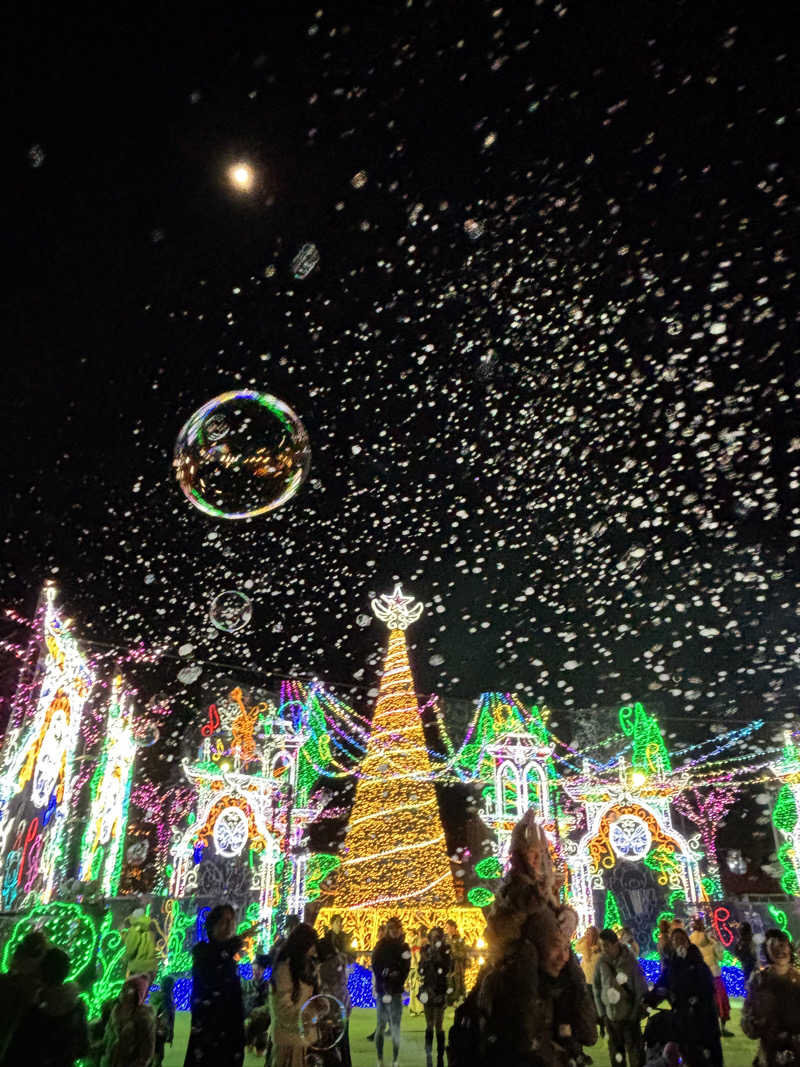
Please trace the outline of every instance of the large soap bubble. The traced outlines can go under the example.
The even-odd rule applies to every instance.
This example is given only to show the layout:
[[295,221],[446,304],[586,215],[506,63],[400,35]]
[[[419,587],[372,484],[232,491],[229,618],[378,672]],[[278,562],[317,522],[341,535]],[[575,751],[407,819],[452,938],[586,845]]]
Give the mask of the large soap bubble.
[[332,995],[324,994],[317,994],[308,999],[301,1007],[300,1017],[301,1031],[312,1051],[318,1052],[330,1050],[340,1042],[344,1034],[347,1020],[346,1011],[342,1002]]
[[303,423],[286,404],[271,395],[244,390],[225,393],[212,399],[191,416],[181,430],[176,441],[174,462],[177,480],[188,499],[203,512],[218,518],[235,519],[253,517],[278,508],[295,494],[307,475],[310,463],[310,445]]
[[234,590],[220,592],[213,600],[209,608],[209,618],[211,622],[217,629],[227,632],[234,633],[244,628],[250,621],[253,611],[252,603],[245,593]]

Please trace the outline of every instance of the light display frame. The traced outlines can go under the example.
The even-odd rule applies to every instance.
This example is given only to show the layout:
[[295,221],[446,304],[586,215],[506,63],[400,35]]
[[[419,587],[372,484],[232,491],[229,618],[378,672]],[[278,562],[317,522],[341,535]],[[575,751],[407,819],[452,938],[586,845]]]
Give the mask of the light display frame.
[[133,770],[137,747],[132,724],[131,706],[123,687],[123,679],[118,675],[113,681],[101,756],[90,786],[91,797],[90,808],[82,840],[78,872],[79,880],[86,883],[92,882],[98,885],[103,896],[113,896],[117,892],[122,866]]
[[80,736],[83,710],[95,680],[68,625],[56,609],[56,587],[49,583],[44,588],[34,640],[45,645],[41,663],[42,677],[35,700],[25,693],[23,706],[17,709],[0,755],[0,898],[5,909],[48,902],[67,871],[72,812],[75,756]]
[[[263,924],[261,938],[268,944],[286,914],[302,914],[307,903],[306,872],[309,858],[305,838],[308,825],[317,814],[306,785],[300,786],[302,752],[310,739],[305,724],[305,703],[293,721],[267,702],[248,707],[238,686],[209,709],[208,717],[201,729],[202,741],[196,761],[184,760],[181,769],[197,793],[194,807],[183,828],[174,830],[171,852],[172,859],[168,895],[177,900],[203,893],[198,880],[202,863],[211,854],[242,866],[248,908]],[[220,821],[230,812],[239,812],[238,825],[247,831],[239,849],[220,848]],[[300,792],[305,803],[296,803]]]
[[[564,782],[565,790],[585,808],[587,829],[578,842],[568,837],[563,842],[565,859],[570,875],[570,900],[579,917],[579,932],[596,923],[594,891],[608,892],[605,875],[619,863],[641,863],[655,871],[658,882],[669,894],[679,893],[687,903],[699,903],[707,899],[699,865],[703,857],[696,834],[689,840],[674,827],[672,817],[672,800],[684,784],[680,776],[674,774],[656,720],[639,703],[621,708],[620,719],[624,731],[633,737],[634,764],[630,768],[623,756],[617,763],[617,780],[601,778],[586,760],[581,778]],[[639,846],[626,856],[619,840],[615,849],[612,828],[620,818],[644,828]]]
[[771,768],[780,785],[772,812],[772,822],[775,829],[778,859],[783,869],[780,884],[784,892],[791,896],[800,897],[800,750],[791,732],[787,730],[784,736],[784,744],[780,758]]

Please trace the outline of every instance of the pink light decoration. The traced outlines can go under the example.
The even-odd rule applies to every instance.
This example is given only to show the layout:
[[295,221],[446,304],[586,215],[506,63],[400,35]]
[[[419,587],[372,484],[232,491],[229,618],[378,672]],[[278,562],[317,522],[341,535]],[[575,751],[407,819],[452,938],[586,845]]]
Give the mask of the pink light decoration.
[[711,786],[704,797],[697,787],[676,795],[673,802],[676,809],[699,828],[707,861],[713,864],[717,864],[716,837],[718,826],[736,799],[738,788],[734,786]]

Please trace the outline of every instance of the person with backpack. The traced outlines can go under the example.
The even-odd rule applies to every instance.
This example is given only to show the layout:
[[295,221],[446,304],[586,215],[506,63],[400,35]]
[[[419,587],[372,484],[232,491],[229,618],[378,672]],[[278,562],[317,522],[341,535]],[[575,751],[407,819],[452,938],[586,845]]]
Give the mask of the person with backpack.
[[423,1006],[426,1026],[425,1035],[426,1067],[432,1067],[433,1039],[435,1031],[437,1048],[437,1067],[443,1067],[445,1050],[444,1015],[447,1004],[451,973],[453,966],[451,951],[441,927],[435,926],[429,932],[426,940],[421,944],[419,963],[419,998]]

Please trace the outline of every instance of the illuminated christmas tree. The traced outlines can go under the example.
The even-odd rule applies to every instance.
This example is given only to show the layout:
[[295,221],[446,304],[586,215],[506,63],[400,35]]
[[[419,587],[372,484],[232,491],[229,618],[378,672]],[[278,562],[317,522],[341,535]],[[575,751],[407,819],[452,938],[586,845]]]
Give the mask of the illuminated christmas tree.
[[402,918],[409,934],[416,924],[433,925],[454,917],[467,935],[480,936],[484,917],[475,909],[457,907],[454,883],[408,656],[405,629],[422,614],[422,604],[414,604],[397,585],[392,595],[373,601],[373,611],[390,629],[388,648],[371,729],[359,775],[355,798],[342,852],[333,908],[323,909],[318,920],[323,924],[332,912],[346,913],[346,926],[354,931],[361,948],[373,944],[379,924],[394,913]]

